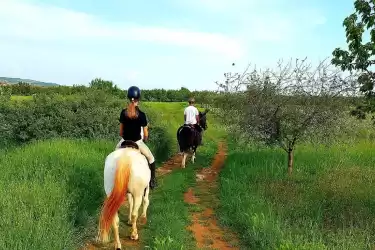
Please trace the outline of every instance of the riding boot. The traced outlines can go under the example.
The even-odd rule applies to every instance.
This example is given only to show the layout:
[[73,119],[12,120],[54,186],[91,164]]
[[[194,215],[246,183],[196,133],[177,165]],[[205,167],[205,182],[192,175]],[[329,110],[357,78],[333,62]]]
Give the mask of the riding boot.
[[157,183],[155,173],[156,168],[155,163],[154,161],[152,164],[149,164],[149,167],[151,171],[151,177],[149,185],[151,189],[154,189],[157,185]]

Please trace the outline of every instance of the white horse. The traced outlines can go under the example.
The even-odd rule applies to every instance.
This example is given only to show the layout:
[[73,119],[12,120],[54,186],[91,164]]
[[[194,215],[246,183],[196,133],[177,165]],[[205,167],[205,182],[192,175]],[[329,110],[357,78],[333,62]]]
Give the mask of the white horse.
[[104,243],[108,242],[109,238],[109,232],[112,224],[114,229],[115,241],[115,249],[121,249],[121,245],[119,237],[119,222],[118,211],[120,207],[125,200],[125,195],[127,194],[129,206],[128,224],[132,226],[130,239],[134,240],[138,240],[137,224],[138,215],[138,211],[141,205],[143,197],[143,211],[141,215],[141,219],[145,224],[147,221],[147,210],[149,203],[149,185],[151,174],[146,157],[136,148],[127,147],[118,149],[108,155],[105,160],[104,177],[104,187],[107,197],[104,202],[100,216],[99,225],[98,240]]

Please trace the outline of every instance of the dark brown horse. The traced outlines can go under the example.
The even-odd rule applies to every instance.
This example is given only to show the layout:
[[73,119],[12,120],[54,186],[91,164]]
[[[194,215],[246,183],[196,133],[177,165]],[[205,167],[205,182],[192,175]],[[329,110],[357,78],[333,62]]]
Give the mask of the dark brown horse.
[[185,168],[186,160],[189,151],[192,150],[192,161],[194,164],[196,152],[198,146],[201,145],[202,139],[202,133],[207,129],[206,114],[207,114],[209,110],[207,109],[203,112],[199,112],[199,123],[196,125],[183,125],[177,129],[177,138],[181,154],[182,153],[183,153],[182,168]]

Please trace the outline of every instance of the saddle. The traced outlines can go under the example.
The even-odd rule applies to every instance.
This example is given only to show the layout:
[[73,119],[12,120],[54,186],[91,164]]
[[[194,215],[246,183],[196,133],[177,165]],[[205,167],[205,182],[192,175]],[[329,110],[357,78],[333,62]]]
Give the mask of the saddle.
[[134,141],[128,140],[124,140],[121,144],[120,148],[130,148],[139,149],[139,147]]
[[194,126],[196,125],[190,124],[185,124],[181,126],[178,131],[178,135],[180,134],[182,129],[185,128],[189,128],[193,134],[195,138],[196,137],[199,137],[200,133],[199,133],[200,131]]

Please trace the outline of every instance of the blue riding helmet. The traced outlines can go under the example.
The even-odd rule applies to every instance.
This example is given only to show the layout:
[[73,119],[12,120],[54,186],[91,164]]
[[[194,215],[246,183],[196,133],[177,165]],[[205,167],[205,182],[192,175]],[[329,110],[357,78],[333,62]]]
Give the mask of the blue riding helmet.
[[127,94],[127,96],[129,100],[132,100],[137,99],[137,100],[141,98],[141,91],[138,87],[134,86],[132,86],[128,89]]

